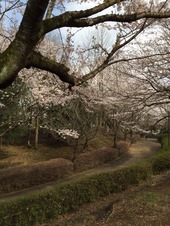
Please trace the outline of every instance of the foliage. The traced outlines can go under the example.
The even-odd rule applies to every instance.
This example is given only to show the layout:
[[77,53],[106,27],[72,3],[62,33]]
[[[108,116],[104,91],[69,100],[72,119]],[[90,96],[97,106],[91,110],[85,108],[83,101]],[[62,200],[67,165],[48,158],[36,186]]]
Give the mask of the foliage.
[[[25,90],[24,85],[20,79],[18,78],[13,84],[4,91],[0,91],[0,101],[3,106],[0,110],[0,136],[4,136],[8,133],[8,137],[6,137],[9,141],[16,137],[15,133],[19,135],[20,131],[20,130],[25,129],[21,127],[25,124],[25,118],[23,112],[24,112],[24,108],[23,104],[22,99],[21,97],[25,95]],[[15,132],[12,131],[15,130]]]
[[[43,5],[37,1],[31,0],[27,1],[6,1],[1,7],[0,27],[1,31],[0,40],[1,45],[0,54],[1,65],[0,84],[4,87],[14,83],[3,92],[7,94],[4,102],[0,98],[0,114],[2,122],[0,122],[0,132],[16,137],[16,131],[10,131],[16,126],[23,127],[21,131],[27,129],[29,134],[36,129],[35,143],[38,142],[38,133],[40,128],[58,138],[74,144],[75,151],[81,140],[87,143],[93,132],[91,127],[100,125],[113,133],[115,146],[118,138],[137,131],[146,133],[151,130],[156,120],[166,114],[166,110],[151,109],[147,107],[151,99],[155,100],[155,96],[164,97],[169,100],[168,81],[168,53],[165,46],[169,46],[168,20],[155,21],[156,18],[169,18],[169,13],[167,1],[158,2],[152,1],[148,2],[120,1],[74,1],[75,11],[69,9],[73,4],[72,0],[64,1],[43,1]],[[15,97],[10,106],[6,106],[10,99],[9,93],[13,93]],[[86,38],[83,44],[81,35],[87,33],[87,27],[91,27]],[[25,88],[18,93],[18,87],[22,84]],[[159,30],[158,39],[155,35],[155,30]],[[143,40],[144,34],[150,34]],[[4,120],[9,122],[2,126]],[[11,56],[8,61],[4,58]],[[89,2],[91,8],[87,10]],[[58,15],[54,12],[58,8]],[[109,14],[106,14],[103,10],[107,10]],[[16,46],[23,46],[22,50]],[[39,22],[31,24],[34,20]],[[54,32],[45,36],[50,31]],[[6,64],[9,71],[5,70]],[[67,26],[67,30],[61,29]],[[24,27],[29,28],[27,32]],[[141,88],[137,89],[140,83]],[[103,16],[99,16],[98,11]],[[30,19],[32,14],[34,19]],[[157,40],[161,40],[158,45]],[[14,113],[18,111],[18,116]],[[149,44],[152,39],[152,45]],[[77,27],[81,27],[80,31]]]
[[161,144],[162,149],[165,151],[170,151],[170,147],[168,143],[168,138],[169,140],[168,135],[164,134],[160,134],[158,137],[158,140]]
[[154,174],[158,174],[166,171],[170,169],[170,152],[168,151],[167,153],[166,149],[163,153],[160,153],[154,157],[153,158],[151,161],[152,161],[152,166]]
[[170,147],[168,143],[168,136],[166,135],[161,135],[160,134],[159,139],[161,142],[162,151],[158,152],[158,154],[151,159],[153,171],[155,174],[159,174],[160,172],[164,172],[170,169]]

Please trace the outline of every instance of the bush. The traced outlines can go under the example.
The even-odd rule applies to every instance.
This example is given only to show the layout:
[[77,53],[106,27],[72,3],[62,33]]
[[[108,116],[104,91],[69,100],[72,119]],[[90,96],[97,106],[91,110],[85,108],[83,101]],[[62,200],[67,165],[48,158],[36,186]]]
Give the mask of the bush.
[[[20,226],[29,226],[34,224],[38,222],[40,223],[45,222],[52,218],[64,213],[72,211],[77,210],[82,204],[91,202],[109,194],[115,192],[119,192],[124,190],[128,188],[132,184],[138,184],[141,180],[149,177],[151,175],[144,169],[144,165],[139,166],[133,166],[129,168],[124,168],[116,171],[112,173],[102,174],[70,183],[66,183],[46,192],[41,192],[37,195],[33,195],[30,197],[17,199],[17,200],[4,203],[0,203],[0,225],[7,226],[15,225]],[[13,223],[15,220],[15,224]]]
[[54,159],[47,161],[37,163],[28,165],[24,165],[6,168],[7,169],[1,169],[0,172],[0,193],[8,192],[17,190],[49,182],[58,179],[62,178],[70,174],[73,170],[73,163],[70,161],[65,159],[59,158],[58,159]]
[[131,142],[129,141],[118,141],[117,144],[118,154],[119,156],[125,154],[127,151],[128,153],[129,148],[131,144]]
[[118,150],[113,148],[103,148],[89,152],[84,153],[79,155],[74,162],[74,166],[76,171],[81,171],[93,168],[97,166],[99,166],[105,163],[111,162],[111,161],[115,160],[118,156]]
[[134,134],[131,138],[131,142],[134,143],[138,141],[139,139],[140,141],[140,135],[138,134]]
[[151,162],[154,174],[159,174],[168,170],[170,170],[170,152],[162,152],[164,153],[160,153],[151,159]]
[[6,144],[20,144],[21,142],[21,138],[25,136],[27,136],[27,128],[25,127],[17,127],[12,130],[6,133],[3,137],[3,143]]

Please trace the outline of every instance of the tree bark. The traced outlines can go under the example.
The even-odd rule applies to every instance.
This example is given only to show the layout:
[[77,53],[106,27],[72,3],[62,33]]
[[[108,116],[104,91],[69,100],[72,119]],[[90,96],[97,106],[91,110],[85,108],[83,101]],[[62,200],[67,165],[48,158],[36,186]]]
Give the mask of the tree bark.
[[35,130],[35,149],[39,148],[38,147],[39,141],[39,120],[40,118],[39,113],[36,117],[36,121]]
[[48,0],[42,0],[44,1],[38,0],[29,0],[20,26],[18,31],[14,40],[9,46],[0,56],[0,88],[5,88],[9,86],[15,79],[19,71],[23,68],[24,68],[27,61],[27,58],[32,51],[33,51],[42,35],[42,21],[46,8],[48,4]]

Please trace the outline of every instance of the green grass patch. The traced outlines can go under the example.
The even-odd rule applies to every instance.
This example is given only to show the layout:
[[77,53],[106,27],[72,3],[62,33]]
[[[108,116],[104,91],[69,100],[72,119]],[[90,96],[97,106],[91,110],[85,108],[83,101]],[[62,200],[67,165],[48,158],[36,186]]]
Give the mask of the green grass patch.
[[160,199],[157,193],[153,192],[142,192],[139,194],[139,198],[140,202],[147,204],[157,205],[160,201]]

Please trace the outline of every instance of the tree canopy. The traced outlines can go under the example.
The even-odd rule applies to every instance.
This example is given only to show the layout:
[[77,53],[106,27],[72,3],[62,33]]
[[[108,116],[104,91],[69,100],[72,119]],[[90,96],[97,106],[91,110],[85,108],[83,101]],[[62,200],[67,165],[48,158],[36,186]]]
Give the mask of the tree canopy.
[[[116,59],[116,55],[120,49],[129,43],[134,39],[146,28],[161,19],[170,18],[169,0],[161,1],[149,1],[118,0],[96,1],[88,1],[91,2],[96,2],[95,6],[91,8],[83,10],[63,11],[65,12],[58,13],[58,11],[53,12],[55,5],[62,5],[64,1],[60,0],[38,0],[18,1],[10,1],[9,7],[4,10],[1,14],[1,20],[6,12],[16,7],[20,3],[24,8],[23,16],[15,36],[10,42],[7,48],[0,53],[0,88],[2,89],[8,87],[14,81],[21,70],[25,68],[36,68],[50,72],[58,76],[60,80],[72,86],[79,85],[93,77],[110,65]],[[66,63],[58,62],[55,58],[51,59],[45,56],[37,50],[38,45],[46,34],[56,29],[65,27],[72,28],[81,28],[94,26],[100,24],[106,24],[108,22],[113,24],[117,30],[116,36],[117,34],[116,40],[106,53],[104,57],[99,64],[89,72],[85,74],[76,74]],[[111,8],[110,13],[105,13],[105,10]],[[81,3],[87,1],[73,1],[81,4]]]

